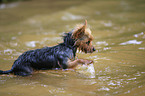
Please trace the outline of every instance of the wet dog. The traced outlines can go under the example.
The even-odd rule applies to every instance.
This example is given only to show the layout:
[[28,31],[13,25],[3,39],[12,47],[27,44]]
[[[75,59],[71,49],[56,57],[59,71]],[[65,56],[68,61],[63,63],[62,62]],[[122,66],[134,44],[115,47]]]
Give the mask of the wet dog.
[[0,74],[5,74],[14,73],[14,75],[25,76],[31,75],[34,71],[35,70],[44,70],[57,68],[64,69],[70,68],[74,68],[79,64],[89,64],[93,62],[92,60],[77,59],[75,60],[76,53],[77,49],[81,50],[83,52],[87,53],[91,53],[95,51],[96,50],[92,45],[93,35],[92,37],[91,31],[88,27],[87,29],[87,21],[84,22],[86,23],[78,25],[70,32],[64,34],[63,39],[63,43],[61,43],[55,46],[51,47],[47,47],[40,49],[32,50],[24,52],[23,54],[19,56],[17,60],[15,60],[14,64],[13,64],[11,69],[7,71],[4,71],[0,70]]

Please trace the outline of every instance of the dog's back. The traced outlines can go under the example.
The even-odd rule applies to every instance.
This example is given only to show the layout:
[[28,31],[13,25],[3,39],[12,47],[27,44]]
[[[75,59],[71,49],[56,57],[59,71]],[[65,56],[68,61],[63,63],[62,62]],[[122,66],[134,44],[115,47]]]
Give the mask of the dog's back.
[[12,67],[14,74],[18,75],[20,74],[16,74],[20,72],[17,70],[23,70],[27,73],[31,73],[32,74],[31,70],[43,70],[57,68],[61,68],[65,69],[67,68],[66,61],[67,63],[68,59],[70,59],[74,58],[74,54],[73,50],[69,47],[62,43],[53,47],[46,47],[41,49],[31,50],[26,52],[19,56],[19,57],[14,63]]

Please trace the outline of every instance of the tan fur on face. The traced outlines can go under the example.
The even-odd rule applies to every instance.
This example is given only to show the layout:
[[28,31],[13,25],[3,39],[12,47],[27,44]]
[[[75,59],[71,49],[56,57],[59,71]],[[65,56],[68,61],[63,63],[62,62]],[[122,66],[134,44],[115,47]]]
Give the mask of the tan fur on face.
[[87,38],[93,39],[93,36],[92,36],[90,28],[87,28],[87,21],[86,19],[84,24],[80,24],[76,25],[76,26],[72,33],[73,33],[73,37],[74,39],[78,39],[84,36],[84,35],[87,36],[89,37]]
[[[91,31],[88,27],[87,29],[87,21],[85,21],[85,24],[81,24],[77,25],[75,29],[73,31],[73,38],[76,39],[75,45],[80,49],[78,50],[81,50],[86,53],[92,53],[93,52],[93,48],[92,43],[93,37],[91,33]],[[88,45],[87,42],[90,42]]]

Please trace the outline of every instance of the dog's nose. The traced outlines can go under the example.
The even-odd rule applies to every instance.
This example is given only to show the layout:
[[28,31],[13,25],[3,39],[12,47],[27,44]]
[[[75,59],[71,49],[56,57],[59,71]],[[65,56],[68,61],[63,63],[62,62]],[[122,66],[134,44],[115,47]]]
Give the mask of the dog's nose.
[[97,51],[96,50],[93,46],[93,51]]

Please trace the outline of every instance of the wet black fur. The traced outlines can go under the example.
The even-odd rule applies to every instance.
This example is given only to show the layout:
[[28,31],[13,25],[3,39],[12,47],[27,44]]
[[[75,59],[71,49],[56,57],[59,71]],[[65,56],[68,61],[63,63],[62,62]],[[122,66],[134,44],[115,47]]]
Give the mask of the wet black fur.
[[70,32],[68,33],[66,33],[64,37],[64,42],[52,47],[47,47],[40,49],[32,50],[24,52],[23,54],[19,56],[17,60],[15,60],[14,64],[12,66],[11,70],[5,71],[1,71],[0,69],[0,74],[4,74],[13,73],[16,75],[25,76],[30,75],[32,74],[34,70],[43,70],[57,68],[61,68],[66,69],[67,67],[67,61],[70,59],[74,59],[76,54],[77,47],[75,46],[74,45],[75,41],[72,37],[72,33]]

